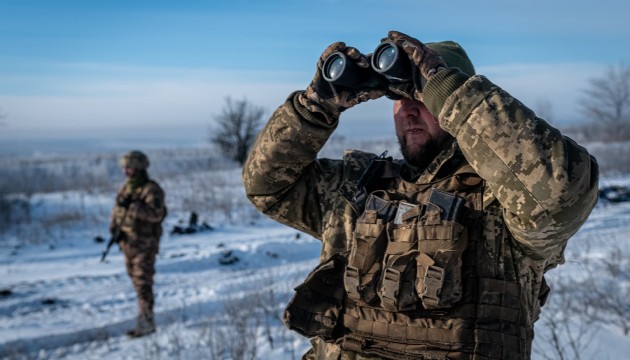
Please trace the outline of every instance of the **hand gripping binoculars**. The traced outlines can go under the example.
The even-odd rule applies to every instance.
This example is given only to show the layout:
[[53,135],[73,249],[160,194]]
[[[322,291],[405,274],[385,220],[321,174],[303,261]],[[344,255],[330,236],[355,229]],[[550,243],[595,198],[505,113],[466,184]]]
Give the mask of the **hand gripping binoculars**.
[[361,85],[368,84],[373,86],[413,82],[413,68],[409,58],[405,52],[397,45],[390,41],[385,41],[378,46],[372,54],[369,68],[363,68],[359,66],[350,59],[343,53],[339,51],[334,52],[327,57],[324,61],[322,71],[324,79],[332,84],[344,86],[352,88]]

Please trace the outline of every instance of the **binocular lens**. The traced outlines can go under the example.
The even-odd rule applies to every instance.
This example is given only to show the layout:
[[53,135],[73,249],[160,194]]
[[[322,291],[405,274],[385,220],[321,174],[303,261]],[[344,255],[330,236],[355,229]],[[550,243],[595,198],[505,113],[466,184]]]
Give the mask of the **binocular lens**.
[[346,61],[345,57],[344,57],[339,54],[332,54],[330,58],[328,58],[324,64],[323,75],[326,80],[330,82],[333,82],[339,79],[339,78],[343,73],[346,66]]
[[390,83],[399,83],[411,81],[411,71],[412,67],[409,59],[406,53],[399,47],[395,43],[390,41],[387,41],[380,44],[375,50],[372,59],[372,68],[378,73],[386,77]]
[[395,63],[397,56],[397,50],[395,46],[390,45],[380,50],[381,51],[375,56],[377,57],[375,66],[382,71],[387,71]]
[[322,66],[322,74],[324,79],[328,82],[343,86],[352,87],[364,83],[370,79],[372,75],[371,69],[361,67],[351,60],[347,58],[343,52],[337,51],[329,55],[325,60]]

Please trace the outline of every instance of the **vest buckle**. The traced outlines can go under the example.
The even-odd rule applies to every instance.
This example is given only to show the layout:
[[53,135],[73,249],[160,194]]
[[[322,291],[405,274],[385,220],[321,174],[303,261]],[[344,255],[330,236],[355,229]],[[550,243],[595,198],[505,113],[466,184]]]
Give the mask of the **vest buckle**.
[[360,300],[359,288],[360,284],[359,277],[360,277],[358,268],[351,265],[347,265],[344,274],[344,286],[346,290],[348,297],[354,300]]
[[400,273],[398,270],[391,268],[386,268],[384,272],[382,282],[382,286],[379,292],[381,297],[382,304],[385,309],[390,311],[397,310],[397,298],[400,288]]
[[435,308],[439,305],[440,295],[444,280],[444,269],[440,267],[434,265],[430,265],[426,267],[426,271],[423,280],[422,278],[424,284],[422,293],[418,294],[422,301],[425,308]]

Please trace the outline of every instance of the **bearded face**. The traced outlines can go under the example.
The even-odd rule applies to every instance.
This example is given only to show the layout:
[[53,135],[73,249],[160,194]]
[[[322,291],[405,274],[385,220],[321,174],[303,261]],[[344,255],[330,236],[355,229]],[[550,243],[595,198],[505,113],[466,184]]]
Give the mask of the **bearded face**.
[[428,138],[424,145],[420,146],[408,143],[407,137],[403,136],[399,136],[398,139],[401,153],[407,163],[416,167],[419,169],[423,169],[427,167],[440,152],[442,150],[442,146],[450,136],[450,135],[445,138],[438,139],[432,136]]
[[437,118],[431,114],[423,103],[417,100],[405,99],[401,99],[394,102],[394,118],[396,130],[401,152],[405,160],[411,165],[423,169],[438,155],[446,141],[451,138],[451,135],[440,127]]

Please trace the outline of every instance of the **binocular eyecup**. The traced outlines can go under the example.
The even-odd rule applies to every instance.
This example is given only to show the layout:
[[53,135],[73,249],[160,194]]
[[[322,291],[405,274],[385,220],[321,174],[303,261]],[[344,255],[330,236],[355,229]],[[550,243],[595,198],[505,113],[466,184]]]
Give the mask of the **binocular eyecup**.
[[370,67],[366,68],[360,67],[353,61],[347,58],[344,53],[337,51],[329,55],[324,61],[322,71],[324,79],[332,84],[350,87],[354,87],[371,82],[376,85],[398,84],[413,81],[412,76],[412,65],[406,53],[398,46],[394,42],[387,41],[382,43],[376,48],[371,57]]

